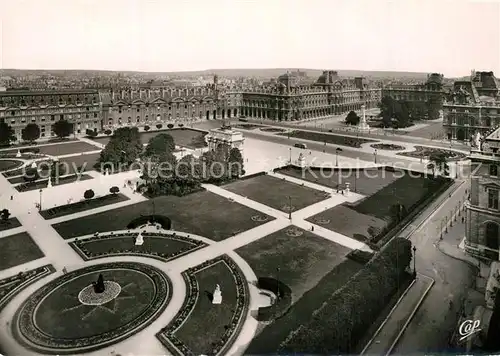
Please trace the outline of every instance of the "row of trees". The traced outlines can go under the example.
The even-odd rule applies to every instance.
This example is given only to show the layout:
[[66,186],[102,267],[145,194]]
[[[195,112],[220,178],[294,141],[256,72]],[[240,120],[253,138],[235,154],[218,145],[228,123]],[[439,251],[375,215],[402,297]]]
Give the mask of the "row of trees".
[[[66,138],[70,136],[73,132],[73,124],[65,120],[61,120],[56,122],[52,125],[52,129],[55,135],[60,138]],[[21,136],[23,140],[32,143],[41,137],[41,127],[34,123],[30,123],[21,131]],[[4,122],[0,122],[0,146],[8,146],[11,142],[16,140],[15,133],[11,126]]]
[[381,111],[379,115],[382,119],[382,122],[385,127],[397,126],[396,127],[409,127],[413,121],[425,119],[433,120],[439,118],[439,111],[441,110],[442,104],[438,98],[430,98],[427,102],[419,101],[396,100],[389,96],[384,96],[379,104],[379,107]]
[[147,192],[150,196],[165,195],[184,195],[200,188],[202,183],[220,184],[239,177],[244,174],[243,165],[243,158],[238,148],[228,149],[228,146],[221,145],[214,151],[205,152],[198,158],[188,154],[178,161],[175,155],[175,141],[169,134],[163,133],[151,138],[144,149],[138,129],[134,127],[124,127],[116,130],[108,143],[101,153],[95,168],[99,170],[107,169],[118,170],[131,166],[136,162],[140,162],[143,184],[140,188],[143,192]]

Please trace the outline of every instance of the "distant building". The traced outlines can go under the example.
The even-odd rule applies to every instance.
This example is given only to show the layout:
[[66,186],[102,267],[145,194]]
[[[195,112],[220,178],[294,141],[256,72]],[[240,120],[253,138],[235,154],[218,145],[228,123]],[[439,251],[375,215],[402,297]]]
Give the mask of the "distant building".
[[471,179],[470,201],[466,203],[466,215],[465,248],[468,253],[479,256],[499,261],[500,233],[500,150],[500,129],[495,129],[476,148],[471,151],[471,160],[473,165],[479,165],[479,169]]
[[221,119],[235,117],[239,115],[241,96],[239,92],[220,87],[215,75],[214,82],[211,86],[182,88],[169,87],[153,88],[125,89],[105,91],[100,93],[102,107],[103,127],[108,128],[126,126],[151,126],[161,124],[163,125],[188,122],[194,120],[204,120]]
[[500,124],[500,86],[497,79],[492,72],[478,72],[472,71],[470,78],[467,80],[456,81],[451,92],[446,96],[446,100],[443,106],[444,116],[444,120],[443,125],[447,133],[448,139],[460,141],[470,142],[472,137],[477,134],[483,135]]
[[0,92],[0,120],[6,122],[14,129],[17,141],[21,139],[21,131],[28,123],[35,123],[41,127],[41,138],[48,138],[53,136],[52,126],[57,120],[65,119],[74,125],[74,133],[77,134],[85,133],[85,129],[101,130],[102,113],[99,95],[97,90],[38,91],[19,91],[14,90],[10,91]]
[[276,82],[263,86],[248,87],[241,90],[242,102],[241,111],[242,115],[253,118],[268,119],[278,121],[299,121],[324,117],[346,113],[352,110],[360,110],[362,105],[371,108],[375,107],[381,98],[381,89],[370,85],[364,78],[340,79],[336,71],[325,71],[314,84],[303,84],[304,76],[296,73],[289,73],[281,75]]
[[443,82],[444,78],[443,74],[433,73],[428,75],[426,82],[421,84],[401,85],[388,85],[382,89],[382,96],[389,96],[396,100],[417,101],[426,102],[430,100],[434,100],[442,102],[444,94],[443,89]]

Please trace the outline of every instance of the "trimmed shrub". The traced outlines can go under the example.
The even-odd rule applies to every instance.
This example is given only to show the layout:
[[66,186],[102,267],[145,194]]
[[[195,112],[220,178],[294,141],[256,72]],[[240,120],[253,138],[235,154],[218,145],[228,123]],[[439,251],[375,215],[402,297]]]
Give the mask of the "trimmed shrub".
[[111,194],[115,194],[119,193],[120,190],[119,189],[117,186],[114,186],[109,189],[111,190],[109,190]]
[[175,126],[173,124],[169,123],[167,126],[167,128],[171,129]]
[[107,135],[111,135],[112,134],[112,130],[110,130],[108,129],[103,132]]
[[150,130],[150,126],[146,125],[144,127],[144,131],[149,131]]
[[89,129],[86,129],[86,135],[90,137],[94,137],[97,136],[97,132],[93,130]]
[[165,216],[159,215],[144,215],[146,216],[141,216],[133,220],[127,225],[127,229],[134,229],[139,227],[148,223],[159,224],[161,225],[163,229],[167,230],[171,230],[172,224],[171,219]]
[[34,147],[32,148],[25,148],[20,150],[21,153],[33,153],[37,154],[40,153],[40,148]]
[[158,129],[160,129],[164,126],[161,124],[157,124],[156,127]]
[[183,123],[179,123],[178,126],[182,128],[184,125]]
[[88,200],[88,199],[92,199],[95,195],[95,192],[91,189],[89,189],[84,192],[84,198]]
[[361,340],[366,332],[379,316],[380,313],[398,290],[398,283],[409,277],[406,270],[410,263],[412,257],[411,242],[403,238],[398,237],[393,240],[341,288],[330,297],[314,314],[310,321],[299,329],[286,341],[281,346],[277,353],[282,354],[295,354],[299,353],[316,354],[338,354],[355,353],[357,345]]
[[273,278],[266,277],[258,278],[257,285],[259,289],[267,290],[277,295],[279,292],[279,297],[273,305],[266,307],[262,307],[258,309],[258,313],[257,318],[258,321],[269,321],[277,318],[284,314],[288,310],[291,305],[292,301],[292,295],[290,287],[280,281]]

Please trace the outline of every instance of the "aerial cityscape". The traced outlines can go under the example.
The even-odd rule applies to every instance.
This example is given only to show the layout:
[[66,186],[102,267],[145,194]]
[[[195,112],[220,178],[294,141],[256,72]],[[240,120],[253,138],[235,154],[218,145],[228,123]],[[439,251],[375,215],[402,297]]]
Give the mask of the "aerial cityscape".
[[500,84],[500,2],[425,0],[292,0],[254,1],[94,0],[0,0],[0,356],[11,355],[218,355],[355,355],[496,354],[500,352]]

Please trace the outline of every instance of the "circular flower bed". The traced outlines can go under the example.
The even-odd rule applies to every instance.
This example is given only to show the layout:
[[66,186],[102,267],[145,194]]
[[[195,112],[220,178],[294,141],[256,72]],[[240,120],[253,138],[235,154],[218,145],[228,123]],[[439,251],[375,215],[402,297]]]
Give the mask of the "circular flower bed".
[[302,236],[304,232],[300,229],[295,227],[290,227],[292,228],[287,229],[285,233],[286,233],[287,236],[293,237],[297,237]]
[[319,219],[315,219],[315,223],[319,225],[326,225],[330,223],[332,221],[328,219],[318,218]]
[[111,301],[116,298],[120,294],[121,290],[121,285],[113,281],[103,281],[105,289],[103,293],[96,293],[95,289],[93,284],[89,285],[80,291],[78,295],[78,299],[81,304],[88,305],[96,306],[105,304]]
[[377,144],[373,144],[369,146],[375,149],[385,150],[394,151],[400,151],[405,149],[405,147],[400,145],[390,144],[381,143]]
[[21,167],[23,164],[23,162],[19,160],[5,159],[0,159],[0,172],[1,172],[12,170]]
[[251,220],[257,222],[263,222],[268,220],[269,219],[268,216],[262,215],[256,215],[251,217]]
[[[171,285],[167,276],[156,268],[138,263],[118,262],[89,266],[66,274],[50,282],[30,296],[19,308],[12,323],[13,336],[26,347],[40,354],[76,354],[99,349],[122,340],[137,332],[155,320],[166,307],[171,295]],[[106,288],[111,288],[110,293],[103,292],[106,298],[99,301],[92,297],[92,292],[85,291],[89,285],[98,279],[99,275],[103,276]],[[115,283],[119,286],[121,290],[117,289]]]
[[286,132],[287,130],[279,128],[271,127],[266,128],[266,127],[264,128],[260,128],[261,131],[268,132],[278,133],[279,132]]
[[288,213],[288,212],[293,211],[295,211],[295,207],[293,205],[291,206],[287,204],[286,204],[282,206],[281,210]]
[[406,152],[398,153],[398,155],[406,156],[416,158],[427,158],[433,155],[443,155],[446,159],[450,161],[454,161],[461,160],[466,158],[466,154],[461,152],[455,151],[449,149],[421,146],[415,146],[415,150],[410,152]]

